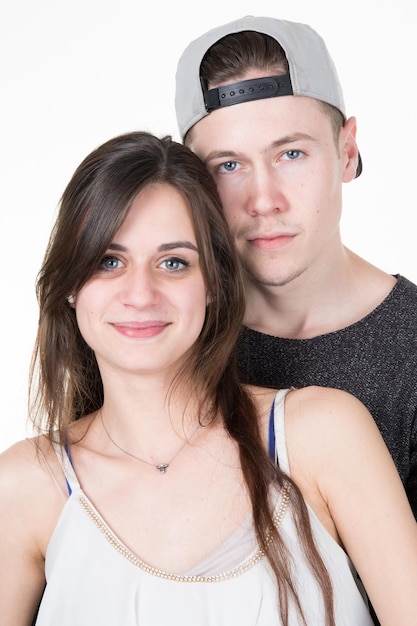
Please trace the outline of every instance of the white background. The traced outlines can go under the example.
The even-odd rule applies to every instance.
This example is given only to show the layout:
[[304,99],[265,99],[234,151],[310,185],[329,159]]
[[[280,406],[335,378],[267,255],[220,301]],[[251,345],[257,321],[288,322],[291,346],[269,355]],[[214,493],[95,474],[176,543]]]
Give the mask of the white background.
[[27,373],[38,319],[34,285],[61,194],[78,163],[93,149],[111,137],[134,129],[149,130],[158,135],[170,133],[178,140],[174,111],[174,77],[177,59],[188,42],[209,28],[248,14],[267,15],[308,23],[323,36],[336,64],[345,94],[347,111],[358,118],[358,140],[365,167],[361,178],[345,186],[342,228],[345,244],[389,273],[401,273],[417,283],[415,239],[417,122],[416,117],[417,33],[412,0],[351,0],[345,3],[327,0],[294,0],[279,2],[270,0],[193,2],[178,0],[140,2],[136,0],[15,0],[3,3],[0,12],[0,222],[2,263],[0,295],[1,299],[0,450],[31,432],[26,425]]

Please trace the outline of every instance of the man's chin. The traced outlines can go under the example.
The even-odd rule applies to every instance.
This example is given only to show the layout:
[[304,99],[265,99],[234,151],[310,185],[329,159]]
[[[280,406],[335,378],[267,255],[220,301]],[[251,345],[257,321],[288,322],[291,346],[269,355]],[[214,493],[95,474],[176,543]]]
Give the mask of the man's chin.
[[256,272],[252,270],[249,272],[246,268],[245,273],[248,286],[262,290],[262,288],[280,288],[290,284],[302,275],[305,271],[300,270],[283,274],[276,274]]

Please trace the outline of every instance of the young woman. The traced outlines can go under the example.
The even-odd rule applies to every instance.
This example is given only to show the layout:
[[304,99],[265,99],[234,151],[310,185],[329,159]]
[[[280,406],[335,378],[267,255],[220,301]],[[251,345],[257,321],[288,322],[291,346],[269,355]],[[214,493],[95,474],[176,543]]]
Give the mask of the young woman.
[[243,283],[213,181],[198,158],[182,145],[139,131],[110,140],[83,160],[65,191],[38,281],[40,319],[32,371],[32,395],[35,425],[45,434],[16,444],[0,458],[1,543],[0,552],[0,623],[4,626],[90,626],[159,626],[163,624],[222,626],[285,625],[367,626],[372,624],[355,567],[384,626],[416,623],[414,593],[417,586],[417,528],[396,470],[368,411],[346,392],[317,388],[278,391],[242,387],[237,378],[234,351],[244,309]]

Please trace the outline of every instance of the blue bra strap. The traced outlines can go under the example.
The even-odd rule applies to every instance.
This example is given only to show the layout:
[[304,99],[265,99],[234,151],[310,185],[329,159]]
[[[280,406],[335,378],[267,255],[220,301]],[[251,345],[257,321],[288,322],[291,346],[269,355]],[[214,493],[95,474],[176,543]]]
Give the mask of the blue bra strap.
[[274,418],[275,398],[271,407],[269,421],[268,447],[269,451],[269,455],[271,459],[274,463],[277,463],[276,452],[275,431],[274,422]]

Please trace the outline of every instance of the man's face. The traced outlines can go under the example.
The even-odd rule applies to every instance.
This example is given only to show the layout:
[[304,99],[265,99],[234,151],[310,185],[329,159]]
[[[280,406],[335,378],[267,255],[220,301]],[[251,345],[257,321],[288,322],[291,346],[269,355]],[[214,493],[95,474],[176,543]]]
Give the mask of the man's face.
[[311,98],[288,96],[244,103],[217,110],[198,122],[191,131],[189,145],[205,163],[217,184],[229,226],[234,236],[240,256],[250,282],[265,285],[285,285],[311,268],[319,270],[330,262],[336,247],[340,248],[341,183],[354,177],[355,169],[350,163],[346,145],[354,143],[355,126],[353,117],[345,126],[336,145],[331,122],[321,103]]

